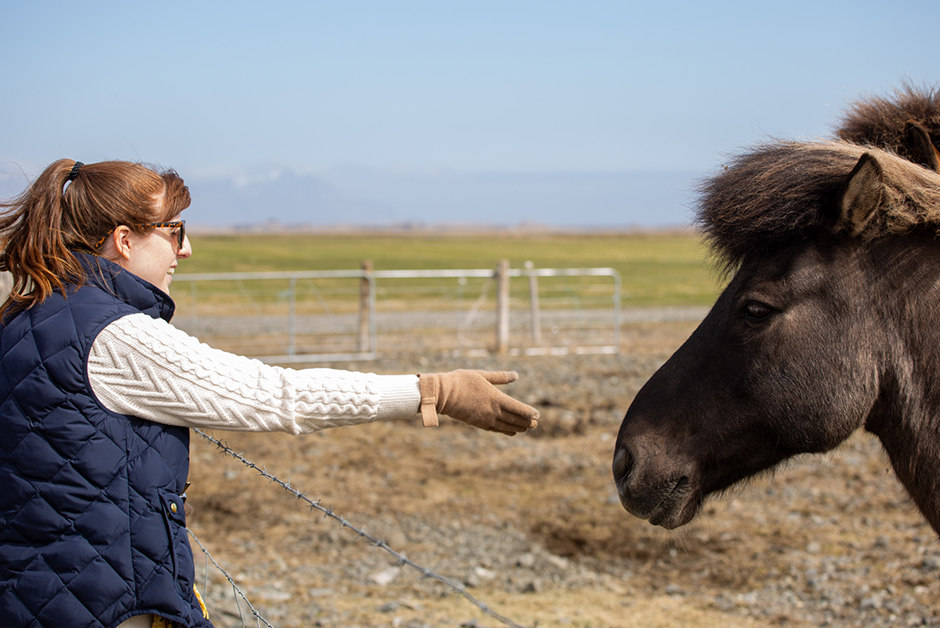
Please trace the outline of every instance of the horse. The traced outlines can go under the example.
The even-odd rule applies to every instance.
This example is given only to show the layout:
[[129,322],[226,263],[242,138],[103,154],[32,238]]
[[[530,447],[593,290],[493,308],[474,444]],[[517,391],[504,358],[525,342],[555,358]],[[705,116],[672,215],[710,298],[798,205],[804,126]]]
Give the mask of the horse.
[[612,470],[622,506],[633,515],[670,530],[692,521],[707,497],[772,468],[797,454],[829,452],[862,427],[879,437],[895,473],[929,524],[940,535],[940,242],[940,181],[937,134],[939,124],[940,93],[908,91],[906,100],[867,102],[852,109],[834,139],[766,142],[734,158],[722,171],[702,184],[697,222],[728,281],[713,307],[689,338],[641,388],[626,412],[615,443]]

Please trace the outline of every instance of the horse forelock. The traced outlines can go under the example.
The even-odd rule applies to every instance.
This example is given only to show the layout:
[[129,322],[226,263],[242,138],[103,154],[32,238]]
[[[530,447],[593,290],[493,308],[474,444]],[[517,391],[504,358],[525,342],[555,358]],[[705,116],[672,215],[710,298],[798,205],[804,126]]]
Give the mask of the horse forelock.
[[885,235],[906,233],[918,226],[926,226],[940,232],[940,175],[908,161],[891,152],[841,141],[798,142],[794,141],[780,141],[765,144],[736,157],[717,174],[699,186],[700,197],[697,223],[714,252],[727,271],[734,268],[745,258],[808,241],[834,232],[838,209],[836,204],[849,175],[863,154],[870,153],[876,158],[884,174],[884,195],[877,214],[857,237],[869,240]]

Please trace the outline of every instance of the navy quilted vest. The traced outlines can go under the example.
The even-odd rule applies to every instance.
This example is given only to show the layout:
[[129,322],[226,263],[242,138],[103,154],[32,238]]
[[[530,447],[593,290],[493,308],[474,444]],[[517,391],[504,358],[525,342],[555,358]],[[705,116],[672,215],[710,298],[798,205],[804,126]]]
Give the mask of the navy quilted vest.
[[0,328],[0,626],[115,626],[134,614],[154,613],[186,626],[211,626],[202,616],[193,592],[194,566],[186,531],[181,494],[188,474],[189,431],[109,412],[91,394],[86,365],[92,342],[105,325],[127,314],[142,312],[169,320],[175,308],[171,299],[159,289],[99,257],[77,253],[87,271],[87,284],[64,295],[58,293],[7,320]]

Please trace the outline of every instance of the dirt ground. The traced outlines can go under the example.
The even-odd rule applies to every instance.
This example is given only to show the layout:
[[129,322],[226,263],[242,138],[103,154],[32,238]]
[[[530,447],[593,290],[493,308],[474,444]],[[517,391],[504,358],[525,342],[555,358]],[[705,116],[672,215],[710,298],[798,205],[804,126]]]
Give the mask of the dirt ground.
[[[453,581],[494,613],[489,615],[448,586],[408,566],[397,566],[394,556],[302,502],[193,434],[190,503],[195,508],[189,526],[272,626],[495,627],[505,625],[574,627],[940,626],[940,542],[897,483],[877,440],[861,432],[832,454],[802,458],[707,503],[702,516],[679,531],[665,532],[627,514],[618,503],[609,468],[618,425],[637,389],[694,329],[695,322],[631,323],[625,327],[620,355],[481,358],[399,355],[372,362],[330,366],[387,373],[477,368],[518,370],[522,378],[506,390],[542,410],[539,430],[512,438],[476,431],[444,418],[437,429],[423,429],[418,421],[403,421],[329,430],[313,435],[214,433],[232,448],[419,565]],[[217,626],[242,626],[233,588],[196,550],[198,580]]]

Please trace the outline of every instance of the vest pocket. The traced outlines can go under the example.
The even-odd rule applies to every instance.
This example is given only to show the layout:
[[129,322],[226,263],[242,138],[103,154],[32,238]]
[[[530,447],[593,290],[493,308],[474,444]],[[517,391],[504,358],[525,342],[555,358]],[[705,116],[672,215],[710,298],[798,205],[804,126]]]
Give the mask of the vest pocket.
[[180,557],[184,547],[186,547],[184,502],[180,495],[162,489],[159,493],[170,543],[170,555],[172,563],[173,580],[179,584],[179,567]]

